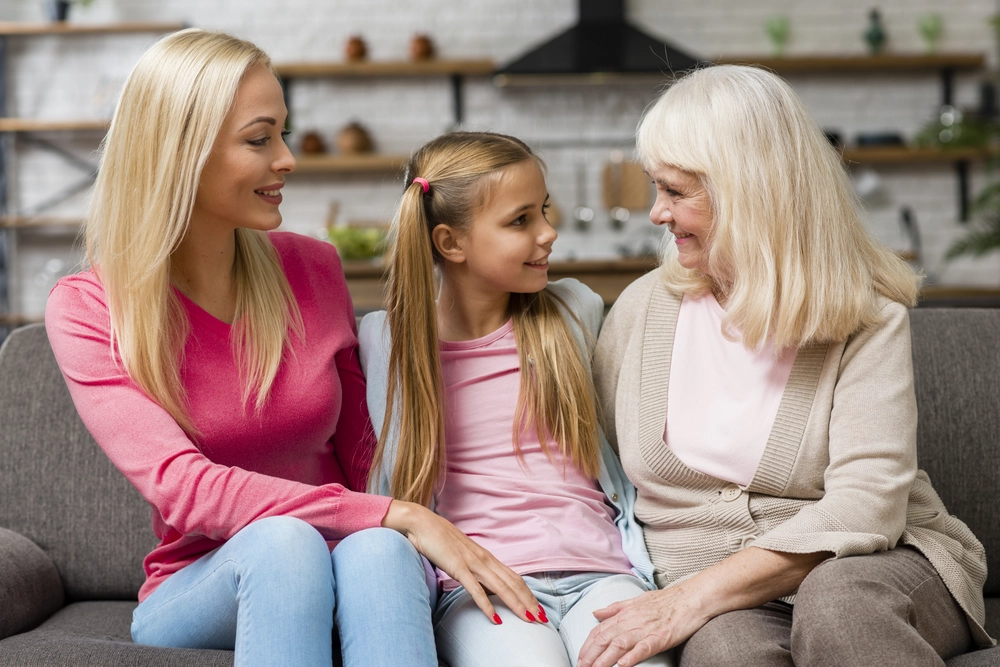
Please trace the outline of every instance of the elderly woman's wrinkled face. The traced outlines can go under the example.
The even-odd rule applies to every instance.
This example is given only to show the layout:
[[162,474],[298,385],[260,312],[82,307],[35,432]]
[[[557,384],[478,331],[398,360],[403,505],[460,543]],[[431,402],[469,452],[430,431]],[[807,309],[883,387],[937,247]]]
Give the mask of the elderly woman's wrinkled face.
[[664,165],[649,171],[656,189],[656,200],[649,216],[654,225],[665,225],[674,237],[678,252],[678,261],[685,268],[698,270],[708,275],[707,266],[712,224],[712,208],[708,193],[695,174]]

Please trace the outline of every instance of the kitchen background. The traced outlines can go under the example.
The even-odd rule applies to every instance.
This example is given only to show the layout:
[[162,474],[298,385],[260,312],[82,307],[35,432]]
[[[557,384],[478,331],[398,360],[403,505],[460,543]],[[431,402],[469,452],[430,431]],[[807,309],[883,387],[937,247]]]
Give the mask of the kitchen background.
[[[275,64],[343,62],[349,37],[362,36],[371,62],[408,60],[414,35],[429,35],[440,60],[488,60],[500,67],[573,24],[579,12],[577,0],[311,0],[219,0],[96,0],[71,6],[71,23],[170,22],[223,30],[254,41],[270,53]],[[608,164],[632,154],[635,124],[663,82],[647,79],[598,85],[558,82],[500,87],[485,73],[462,77],[462,128],[508,132],[532,144],[548,165],[550,192],[563,220],[553,259],[606,260],[648,252],[659,240],[643,209],[630,210],[628,220],[612,220],[608,187],[620,195],[629,171]],[[989,21],[1000,12],[997,0],[842,0],[838,2],[710,0],[624,0],[629,23],[702,59],[735,58],[751,62],[774,52],[765,27],[781,32],[780,16],[787,18],[786,59],[807,55],[862,56],[869,52],[870,10],[879,9],[887,54],[924,54],[930,48],[917,27],[931,15],[939,15],[942,28],[936,53],[982,56],[985,63],[955,72],[951,87],[953,105],[970,113],[984,105],[983,85],[997,78],[997,33]],[[27,320],[40,318],[48,291],[59,276],[78,269],[81,259],[73,225],[86,211],[88,174],[95,162],[101,129],[3,133],[7,200],[4,220],[9,283],[6,311]],[[920,263],[933,286],[1000,290],[1000,252],[945,261],[944,252],[968,230],[962,223],[961,171],[971,199],[995,177],[983,160],[928,159],[915,161],[894,159],[850,164],[859,191],[865,199],[874,234]],[[5,71],[0,77],[7,117],[50,121],[107,119],[129,70],[157,33],[5,36]],[[315,132],[334,153],[340,131],[358,120],[373,139],[377,155],[403,155],[455,124],[453,79],[447,75],[297,78],[289,84],[293,131],[289,144],[298,151],[306,133]],[[861,134],[895,133],[910,144],[924,127],[942,117],[943,79],[938,67],[907,70],[783,71],[825,129],[838,133],[849,150]],[[289,177],[282,206],[285,229],[321,236],[329,223],[369,225],[388,222],[402,181],[391,163],[375,170],[298,173]],[[0,22],[41,23],[49,20],[43,0],[0,0]],[[583,205],[594,211],[588,224],[577,223],[573,212]],[[77,191],[48,209],[51,197]],[[645,199],[644,185],[632,198]]]

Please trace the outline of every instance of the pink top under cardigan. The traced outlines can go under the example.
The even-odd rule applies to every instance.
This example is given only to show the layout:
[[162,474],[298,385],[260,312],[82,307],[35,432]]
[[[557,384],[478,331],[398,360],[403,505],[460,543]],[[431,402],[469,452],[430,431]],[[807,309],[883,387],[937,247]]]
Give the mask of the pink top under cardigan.
[[152,507],[153,530],[160,542],[143,562],[147,578],[138,595],[143,601],[170,575],[214,549],[254,520],[277,515],[297,517],[311,524],[330,542],[359,530],[380,525],[391,499],[363,493],[376,441],[368,417],[364,379],[359,365],[353,308],[337,253],[331,245],[289,232],[268,235],[275,246],[300,309],[305,327],[305,341],[296,340],[277,373],[268,403],[260,414],[243,409],[241,383],[229,339],[230,327],[178,293],[190,321],[190,334],[185,344],[181,372],[190,415],[199,433],[197,447],[166,412],[137,387],[110,352],[109,317],[103,288],[92,270],[60,279],[50,295],[46,310],[46,327],[51,344],[81,418],[97,442]]
[[664,440],[675,455],[693,470],[745,487],[751,483],[765,450],[796,355],[797,349],[784,350],[779,356],[770,340],[758,351],[748,350],[740,338],[728,340],[723,333],[723,323],[726,313],[712,293],[697,297],[685,296],[681,303],[676,325],[669,380],[668,405]]

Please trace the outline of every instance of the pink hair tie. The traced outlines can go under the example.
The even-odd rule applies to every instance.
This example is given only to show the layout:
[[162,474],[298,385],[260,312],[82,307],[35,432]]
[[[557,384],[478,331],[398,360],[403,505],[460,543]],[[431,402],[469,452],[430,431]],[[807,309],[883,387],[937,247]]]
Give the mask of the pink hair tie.
[[421,185],[424,194],[428,193],[429,189],[429,182],[425,179],[421,177],[416,177],[412,179],[412,183],[417,183]]

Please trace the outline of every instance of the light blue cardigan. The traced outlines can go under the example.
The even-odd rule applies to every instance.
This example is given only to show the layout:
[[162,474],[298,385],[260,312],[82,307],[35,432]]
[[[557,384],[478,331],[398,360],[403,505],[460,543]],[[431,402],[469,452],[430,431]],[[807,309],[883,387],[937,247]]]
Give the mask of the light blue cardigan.
[[[602,458],[598,481],[610,504],[618,510],[615,523],[621,534],[623,550],[633,566],[633,572],[651,590],[655,590],[652,565],[645,544],[642,529],[635,519],[634,510],[637,491],[625,475],[620,462],[601,429],[599,433],[602,450]],[[370,415],[376,434],[380,433],[385,419],[390,339],[385,310],[365,315],[359,328],[360,359],[367,382],[367,398]],[[575,279],[567,278],[549,284],[548,289],[561,298],[577,317],[584,328],[579,327],[572,317],[566,316],[566,320],[583,354],[584,361],[589,371],[594,346],[603,321],[603,300],[589,288]],[[398,442],[398,427],[391,427],[380,476],[368,491],[382,495],[389,495],[391,473],[394,469]]]

